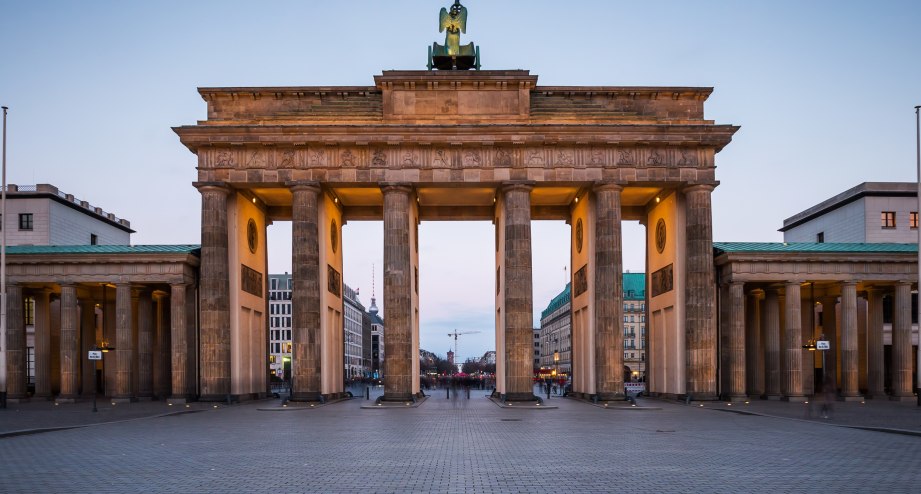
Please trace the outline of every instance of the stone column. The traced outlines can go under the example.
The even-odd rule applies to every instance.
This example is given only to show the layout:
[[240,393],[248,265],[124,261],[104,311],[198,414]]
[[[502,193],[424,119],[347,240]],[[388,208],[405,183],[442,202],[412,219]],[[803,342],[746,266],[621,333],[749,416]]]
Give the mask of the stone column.
[[[623,356],[623,280],[621,210],[621,194],[623,187],[612,182],[595,186],[595,230],[594,246],[595,250],[594,295],[595,387],[598,398],[605,401],[623,399],[624,395]],[[527,260],[530,267],[530,211],[528,210],[527,223],[528,229]],[[529,209],[529,193],[530,189],[526,189]],[[532,279],[529,268],[527,278]]]
[[830,386],[833,392],[837,392],[838,385],[837,380],[838,356],[837,315],[837,296],[831,296],[822,298],[823,329],[823,333],[826,340],[830,341],[831,349],[826,351],[825,360],[825,366],[823,369],[823,393],[825,386]]
[[787,282],[785,286],[785,336],[783,374],[783,391],[785,399],[789,401],[805,401],[803,390],[803,353],[802,342],[801,291],[800,282]]
[[384,200],[383,210],[384,218],[384,306],[386,310],[386,322],[384,336],[384,400],[393,401],[404,401],[412,399],[412,294],[413,269],[410,248],[410,236],[414,227],[411,223],[410,204],[411,189],[408,185],[382,185]]
[[137,393],[139,398],[153,398],[153,351],[154,347],[153,330],[154,317],[152,296],[150,290],[142,290],[139,295],[137,308],[138,328],[138,345],[137,349],[138,367],[138,388]]
[[14,283],[7,283],[7,399],[12,402],[27,401],[26,344],[23,307],[23,295],[21,286]]
[[758,397],[764,394],[764,360],[760,314],[760,304],[761,290],[753,290],[747,294],[745,311],[746,327],[746,363],[747,395],[754,397]]
[[321,298],[319,254],[319,205],[321,189],[317,183],[309,182],[291,184],[293,200],[292,245],[292,379],[293,399],[299,401],[315,401],[321,399]]
[[769,288],[766,292],[763,310],[761,312],[764,337],[765,381],[765,394],[768,399],[780,399],[781,395],[780,323],[779,295],[777,289]]
[[172,351],[171,366],[171,394],[169,401],[176,403],[183,403],[192,397],[193,386],[191,384],[193,377],[189,372],[189,361],[188,348],[189,340],[188,321],[186,297],[188,285],[183,283],[175,283],[171,285],[170,306],[170,343]]
[[156,292],[154,296],[155,324],[155,350],[153,358],[153,393],[159,399],[165,399],[169,397],[171,389],[170,372],[170,349],[169,308],[167,297],[161,292]]
[[96,333],[96,323],[95,304],[92,299],[82,299],[78,301],[80,309],[81,351],[80,358],[82,362],[81,367],[82,371],[81,382],[81,395],[91,397],[94,390],[94,386],[96,362],[88,359],[88,351],[92,349],[97,342]]
[[714,266],[713,262],[711,194],[714,187],[710,185],[693,185],[684,190],[686,202],[686,287],[685,291],[687,367],[687,394],[695,400],[717,399],[716,380],[716,341]]
[[126,402],[133,400],[132,387],[132,371],[134,351],[132,333],[132,294],[131,285],[127,283],[117,283],[116,288],[116,332],[115,355],[116,359],[115,390],[112,399],[116,402]]
[[883,290],[879,288],[868,288],[867,353],[868,383],[868,397],[878,398],[885,396],[884,383],[884,354],[883,331],[884,322],[883,313]]
[[913,368],[912,357],[911,332],[912,322],[911,283],[907,281],[900,281],[896,286],[895,292],[892,337],[891,381],[892,389],[891,399],[898,401],[910,401],[914,399],[912,389],[912,372]]
[[200,305],[201,391],[201,399],[221,401],[228,398],[231,390],[229,276],[228,231],[227,204],[229,190],[220,183],[197,183],[198,188],[202,196],[202,238],[200,275],[201,297]]
[[841,397],[846,401],[861,401],[858,384],[858,370],[857,311],[857,299],[856,282],[846,281],[841,284],[841,344]]
[[60,355],[61,388],[57,402],[74,402],[78,395],[79,379],[80,374],[79,331],[78,309],[76,291],[76,286],[71,284],[61,284]]
[[740,281],[732,281],[729,287],[730,297],[729,347],[729,388],[728,392],[730,401],[743,401],[747,398],[745,390],[746,384],[746,365],[745,323],[746,319],[745,310],[745,304],[744,283]]
[[51,324],[50,301],[50,291],[42,288],[34,293],[34,370],[35,386],[34,397],[46,399],[51,399]]

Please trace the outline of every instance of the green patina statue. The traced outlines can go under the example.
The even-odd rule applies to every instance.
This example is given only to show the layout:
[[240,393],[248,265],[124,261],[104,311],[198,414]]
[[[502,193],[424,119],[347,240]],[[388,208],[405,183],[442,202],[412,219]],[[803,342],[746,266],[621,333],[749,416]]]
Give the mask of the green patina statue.
[[460,2],[460,0],[456,0],[449,10],[443,7],[440,12],[439,23],[439,32],[446,31],[445,45],[440,45],[436,42],[428,49],[428,69],[451,70],[468,70],[472,68],[479,70],[480,66],[479,48],[472,43],[465,45],[460,45],[460,34],[466,32],[467,10]]

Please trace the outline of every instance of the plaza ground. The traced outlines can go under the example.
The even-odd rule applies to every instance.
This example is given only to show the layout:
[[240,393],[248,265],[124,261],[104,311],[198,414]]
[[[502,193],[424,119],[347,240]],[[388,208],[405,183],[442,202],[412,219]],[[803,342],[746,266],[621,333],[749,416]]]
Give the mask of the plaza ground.
[[[279,407],[280,399],[225,406],[195,402],[188,407],[149,402],[115,405],[100,401],[98,413],[91,413],[92,402],[56,406],[48,402],[31,402],[0,410],[0,492],[18,492],[651,492],[916,492],[921,484],[921,407],[879,400],[862,403],[836,403],[828,420],[808,405],[756,400],[747,405],[716,402],[684,404],[671,401],[640,399],[651,410],[606,409],[573,399],[553,397],[548,401],[559,408],[545,410],[500,408],[475,389],[469,398],[446,398],[444,390],[435,390],[419,408],[362,410],[368,402],[361,398],[317,407],[268,411]],[[39,432],[60,426],[76,428]],[[881,428],[889,432],[855,428]]]

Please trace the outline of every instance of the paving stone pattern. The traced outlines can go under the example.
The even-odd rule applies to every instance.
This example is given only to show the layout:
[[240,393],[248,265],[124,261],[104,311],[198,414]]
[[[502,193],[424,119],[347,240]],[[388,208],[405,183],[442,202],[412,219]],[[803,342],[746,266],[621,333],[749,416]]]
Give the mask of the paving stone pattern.
[[265,402],[206,409],[202,412],[121,422],[31,435],[0,438],[0,492],[426,492],[774,492],[918,492],[921,481],[921,437],[850,429],[817,422],[777,417],[715,412],[716,404],[699,407],[656,401],[661,410],[608,410],[569,399],[551,398],[557,410],[503,410],[485,398],[483,391],[473,391],[470,399],[448,398],[437,390],[421,407],[392,410],[362,410],[360,398],[312,409],[278,412],[257,411]]

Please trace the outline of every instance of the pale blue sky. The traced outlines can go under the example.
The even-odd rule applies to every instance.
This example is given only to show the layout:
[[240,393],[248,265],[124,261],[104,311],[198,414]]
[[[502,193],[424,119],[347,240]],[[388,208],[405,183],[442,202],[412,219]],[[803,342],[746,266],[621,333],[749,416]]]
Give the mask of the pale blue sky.
[[[909,181],[915,179],[915,105],[921,104],[921,1],[658,1],[654,2],[466,0],[470,18],[465,39],[481,45],[484,69],[530,69],[542,85],[659,85],[715,87],[705,111],[716,123],[742,125],[731,144],[717,156],[719,186],[714,193],[714,238],[725,241],[779,241],[782,219],[863,181]],[[437,31],[437,11],[452,0],[426,1],[198,1],[100,2],[0,1],[0,103],[9,107],[8,182],[22,184],[49,183],[133,222],[133,243],[199,243],[200,196],[193,187],[195,160],[169,128],[205,119],[205,105],[195,90],[200,86],[295,85],[372,85],[372,76],[388,69],[424,69],[427,45],[444,39]],[[443,355],[450,346],[450,329],[483,331],[460,342],[462,358],[493,349],[493,303],[492,227],[484,223],[423,223],[422,228],[422,346]],[[567,226],[560,222],[534,222],[535,313],[562,288],[568,255]],[[345,282],[361,288],[364,303],[369,302],[371,264],[375,262],[380,300],[382,250],[379,223],[351,223],[344,228]],[[289,223],[278,223],[270,233],[272,271],[290,271]],[[625,269],[643,269],[641,229],[626,225]]]

